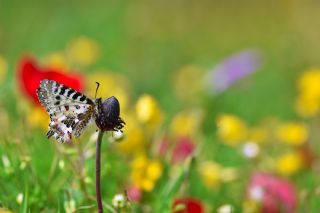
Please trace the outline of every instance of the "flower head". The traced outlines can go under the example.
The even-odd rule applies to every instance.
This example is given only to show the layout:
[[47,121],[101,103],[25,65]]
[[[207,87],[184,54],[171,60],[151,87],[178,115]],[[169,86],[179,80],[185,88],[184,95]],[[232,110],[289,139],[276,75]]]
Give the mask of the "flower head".
[[298,152],[290,152],[292,153],[287,153],[280,156],[277,160],[277,171],[281,174],[287,176],[294,174],[300,170],[303,166],[303,156]]
[[296,101],[296,109],[299,114],[304,117],[310,117],[314,116],[319,113],[320,109],[320,69],[310,69],[305,71],[304,71],[297,84],[298,89],[299,93],[298,97]]
[[261,204],[261,212],[271,213],[276,212],[280,212],[281,209],[285,212],[291,213],[295,212],[296,205],[297,203],[297,199],[295,191],[293,187],[290,183],[275,176],[269,174],[257,172],[251,178],[248,185],[247,190],[248,198],[253,201],[257,203]]
[[92,39],[82,36],[71,41],[67,49],[67,54],[70,60],[76,64],[83,65],[81,66],[86,66],[91,64],[96,61],[99,55],[99,47],[97,43]]
[[262,57],[259,51],[255,50],[247,50],[237,53],[229,57],[217,65],[210,71],[208,73],[205,77],[205,81],[209,91],[214,94],[220,93],[228,88],[232,85],[237,81],[243,78],[256,71],[261,67],[262,61],[261,59]]
[[301,145],[307,141],[308,137],[308,131],[305,125],[297,122],[290,122],[292,123],[287,123],[280,126],[277,131],[277,136],[279,140],[285,143],[293,145]]
[[183,111],[177,114],[173,119],[170,126],[173,133],[178,136],[192,136],[196,134],[200,128],[203,118],[203,111],[199,109],[195,109],[193,110],[189,110]]
[[204,206],[200,200],[199,200],[195,198],[187,197],[185,198],[181,198],[175,199],[174,203],[173,204],[173,212],[176,213],[205,213]]
[[234,145],[238,144],[244,140],[247,136],[247,127],[245,123],[239,118],[235,116],[226,114],[222,114],[224,115],[219,116],[217,120],[218,134],[221,139],[226,143],[230,145]]
[[147,124],[156,125],[161,123],[163,116],[163,114],[155,98],[150,95],[146,94],[143,94],[138,100],[136,104],[136,113],[138,121],[139,121],[144,124]]
[[148,192],[152,191],[154,187],[156,182],[160,177],[162,173],[163,168],[161,162],[157,160],[153,160],[149,159],[144,155],[138,155],[133,161],[131,165],[131,176],[130,176],[132,181],[135,186],[143,190]]
[[178,139],[178,141],[175,146],[172,153],[172,162],[179,162],[183,161],[194,152],[195,148],[195,146],[190,138],[186,137],[182,137]]
[[36,94],[36,90],[39,86],[41,80],[48,79],[57,81],[70,87],[78,91],[82,91],[83,87],[84,87],[83,82],[83,77],[78,74],[70,74],[72,73],[65,74],[62,70],[51,68],[45,68],[39,67],[35,60],[29,57],[24,57],[20,62],[18,69],[17,78],[18,76],[18,82],[21,89],[24,93],[34,101],[34,103],[40,105]]

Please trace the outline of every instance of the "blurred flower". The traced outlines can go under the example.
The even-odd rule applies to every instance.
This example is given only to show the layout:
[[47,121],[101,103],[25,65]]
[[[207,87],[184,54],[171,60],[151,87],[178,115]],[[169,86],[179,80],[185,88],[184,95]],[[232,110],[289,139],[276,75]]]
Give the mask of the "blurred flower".
[[19,193],[16,198],[16,202],[19,204],[22,204],[24,196],[23,197],[23,193]]
[[7,62],[4,57],[0,55],[0,83],[3,82],[4,79],[7,72],[8,67]]
[[[124,128],[124,136],[121,142],[117,144],[117,147],[123,152],[130,155],[143,152],[145,148],[146,140],[144,130],[138,125],[140,124],[136,124],[134,125],[126,125]],[[131,124],[133,124],[137,122],[132,115],[128,114],[129,115],[125,116],[126,119],[126,123]]]
[[53,68],[54,69],[62,69],[67,71],[69,68],[66,57],[63,52],[54,52],[46,56],[45,60],[45,64],[49,67]]
[[195,148],[195,146],[192,142],[190,138],[186,137],[182,137],[178,139],[178,141],[175,146],[172,153],[172,162],[176,163],[177,162],[181,162],[183,161],[194,152]]
[[95,94],[96,88],[97,87],[96,82],[99,82],[100,84],[97,96],[102,98],[105,99],[111,96],[116,96],[119,101],[121,105],[121,109],[126,109],[128,104],[128,91],[129,83],[124,76],[112,72],[108,70],[98,70],[98,71],[94,73],[90,73],[87,77],[86,82],[87,87],[86,88],[86,92],[87,94],[92,96],[92,98]]
[[296,109],[299,114],[304,117],[310,117],[315,115],[319,113],[320,105],[320,69],[311,69],[304,71],[302,75],[299,79],[297,85],[299,93],[299,95],[296,101]]
[[225,114],[218,116],[217,123],[218,131],[218,135],[221,139],[224,142],[230,145],[236,145],[245,140],[247,136],[247,127],[245,123],[239,118],[235,116],[226,114]]
[[209,92],[213,94],[221,93],[232,85],[239,80],[260,69],[262,64],[262,54],[258,51],[253,49],[249,49],[238,53],[231,56],[226,59],[219,64],[215,66],[212,70],[208,72],[204,79],[204,80]]
[[0,213],[15,213],[11,211],[2,207],[0,207]]
[[71,41],[67,48],[67,54],[71,62],[78,64],[82,66],[86,66],[91,64],[97,60],[99,53],[99,47],[97,43],[93,40],[89,38],[85,37],[80,37]]
[[38,107],[32,107],[34,108],[30,108],[30,110],[27,114],[27,122],[31,128],[40,127],[44,130],[46,131],[48,128],[48,124],[50,120],[50,119],[46,112],[42,108]]
[[66,213],[72,213],[76,212],[76,204],[74,199],[72,199],[64,201],[64,208]]
[[319,98],[320,98],[320,69],[310,69],[305,71],[304,71],[302,75],[298,81],[298,88],[299,92],[301,92],[310,97]]
[[255,158],[259,155],[260,151],[260,149],[258,145],[256,143],[252,142],[246,142],[243,146],[242,150],[245,157],[250,158]]
[[299,171],[303,166],[303,158],[299,152],[290,152],[292,153],[288,153],[281,155],[277,160],[277,164],[276,162],[277,167],[277,171],[281,174],[287,176],[291,175]]
[[221,206],[217,209],[217,213],[232,213],[234,208],[233,207],[231,204],[225,204]]
[[249,199],[261,204],[261,212],[269,213],[280,212],[285,212],[290,213],[294,212],[297,204],[297,199],[295,191],[292,185],[288,182],[277,177],[264,173],[256,172],[251,178],[248,185],[247,190],[248,195]]
[[202,82],[204,71],[203,69],[197,66],[193,65],[187,65],[176,71],[173,77],[173,87],[175,92],[178,97],[184,100],[190,101],[193,103],[197,100],[200,93],[203,89],[203,82]]
[[140,189],[137,187],[133,186],[131,187],[127,190],[127,194],[129,201],[137,202],[140,201],[141,197],[142,197],[142,193]]
[[201,124],[203,120],[204,114],[202,110],[200,109],[196,109],[192,110],[186,110],[181,112],[174,116],[173,120],[172,120],[170,128],[175,135],[182,136],[192,136],[196,134],[199,130],[201,126]]
[[62,170],[65,168],[65,164],[64,160],[60,159],[58,163],[59,168]]
[[118,130],[116,131],[112,131],[112,134],[109,138],[110,143],[115,142],[120,142],[124,137],[124,133],[122,131]]
[[78,74],[64,74],[62,70],[50,68],[40,68],[37,64],[33,58],[25,57],[20,61],[17,75],[18,79],[18,83],[22,91],[35,102],[33,103],[40,105],[36,93],[36,89],[40,86],[40,81],[44,79],[48,79],[55,80],[70,87],[79,91],[83,90],[83,77]]
[[141,123],[153,125],[157,125],[161,123],[163,118],[163,113],[160,108],[155,98],[150,95],[146,94],[145,94],[141,96],[140,96],[136,104],[136,110],[137,118]]
[[307,141],[308,137],[308,131],[305,125],[297,122],[292,122],[290,123],[286,123],[280,126],[277,130],[277,136],[279,140],[285,143],[293,145],[301,145],[305,143]]
[[261,127],[253,127],[255,128],[250,128],[248,132],[248,140],[254,142],[258,144],[264,143],[267,139],[268,138],[268,134],[267,130]]
[[299,95],[295,103],[295,108],[297,112],[300,116],[308,118],[314,116],[318,114],[320,110],[320,100],[317,98],[308,97],[303,95]]
[[176,213],[205,213],[204,206],[201,201],[195,198],[177,198],[179,199],[175,199],[173,205],[173,212]]
[[203,161],[199,166],[198,171],[203,182],[206,187],[210,188],[214,188],[218,187],[221,182],[226,182],[231,181],[237,178],[238,174],[237,170],[233,168],[224,168],[219,164],[215,162],[211,161]]
[[131,164],[131,179],[134,185],[139,188],[143,190],[148,192],[152,191],[156,182],[160,177],[163,169],[160,161],[147,159],[148,158],[144,155],[138,155],[133,161]]
[[127,202],[127,198],[122,194],[117,194],[113,197],[112,202],[112,204],[115,208],[120,209],[124,208],[125,206],[126,208]]

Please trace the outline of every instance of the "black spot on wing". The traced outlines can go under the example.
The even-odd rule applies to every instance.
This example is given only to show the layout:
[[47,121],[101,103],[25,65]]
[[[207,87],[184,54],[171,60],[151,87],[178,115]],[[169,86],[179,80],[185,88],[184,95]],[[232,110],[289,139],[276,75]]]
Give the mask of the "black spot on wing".
[[70,88],[67,94],[67,97],[70,97],[73,92],[75,92],[75,90],[71,89]]
[[75,100],[76,99],[80,96],[81,96],[81,93],[80,92],[76,92],[76,94],[74,94],[72,98]]
[[62,95],[64,95],[66,89],[67,91],[68,87],[64,86],[62,86],[59,94]]
[[80,99],[81,103],[82,102],[86,100],[86,96],[83,95]]

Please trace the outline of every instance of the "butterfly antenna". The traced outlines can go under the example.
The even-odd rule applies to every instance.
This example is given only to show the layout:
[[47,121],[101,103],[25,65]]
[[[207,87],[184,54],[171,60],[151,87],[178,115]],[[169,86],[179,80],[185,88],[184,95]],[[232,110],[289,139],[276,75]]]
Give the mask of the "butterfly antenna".
[[96,82],[97,86],[95,94],[95,100],[96,98],[98,89],[100,85],[99,82]]

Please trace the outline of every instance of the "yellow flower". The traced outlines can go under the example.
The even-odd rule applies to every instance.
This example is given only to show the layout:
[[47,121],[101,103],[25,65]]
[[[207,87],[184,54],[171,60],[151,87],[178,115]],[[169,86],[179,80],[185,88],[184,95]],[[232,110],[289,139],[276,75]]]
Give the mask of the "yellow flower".
[[195,109],[197,110],[189,110],[183,111],[177,114],[173,119],[171,123],[171,129],[176,135],[181,136],[191,136],[195,134],[198,130],[202,122],[203,118],[203,112],[199,109],[200,110]]
[[318,114],[320,110],[320,98],[307,97],[306,95],[300,95],[296,100],[295,104],[295,108],[297,112],[300,116],[308,118],[314,116]]
[[124,115],[125,121],[128,125],[127,124],[124,128],[124,137],[121,142],[117,144],[117,146],[120,150],[126,154],[134,154],[142,152],[146,143],[145,134],[142,128],[137,124],[136,125],[137,122],[132,116],[128,115]]
[[50,122],[50,119],[48,115],[44,110],[39,107],[34,107],[29,110],[32,110],[28,113],[27,118],[27,122],[31,128],[40,127],[45,131],[47,131],[49,122]]
[[298,85],[299,95],[296,101],[295,106],[296,110],[299,114],[300,115],[304,117],[310,117],[314,116],[318,114],[320,110],[320,69],[311,69],[306,71],[305,71],[300,78],[298,82]]
[[174,78],[173,86],[174,86],[175,93],[176,93],[178,97],[182,98],[182,99],[190,101],[194,103],[194,102],[199,99],[197,98],[200,92],[202,91],[203,87],[203,74],[205,73],[203,69],[195,65],[188,65],[183,67],[175,73]]
[[231,168],[224,168],[219,164],[215,162],[211,161],[205,161],[200,164],[198,170],[200,176],[205,186],[209,188],[216,188],[222,182],[226,182],[234,180],[237,176],[237,172],[235,169]]
[[142,123],[146,124],[157,125],[161,123],[162,122],[163,114],[159,107],[157,102],[155,98],[150,95],[146,94],[143,94],[138,100],[136,104],[136,111],[137,119]]
[[292,153],[288,153],[281,156],[277,159],[277,171],[281,174],[287,176],[291,175],[299,171],[303,166],[303,161],[302,157],[299,153],[295,152],[290,152]]
[[235,116],[225,114],[218,117],[217,122],[218,132],[218,136],[226,143],[230,145],[234,145],[238,144],[246,139],[247,135],[247,127],[245,123],[239,118]]
[[303,73],[298,82],[298,89],[304,94],[309,97],[318,98],[320,97],[320,69],[311,69],[307,70]]
[[154,187],[156,182],[160,177],[162,173],[163,168],[161,163],[160,161],[148,159],[145,155],[141,154],[143,155],[139,155],[132,161],[131,166],[131,173],[130,178],[134,185],[140,188],[145,191],[152,191]]
[[97,97],[101,97],[105,99],[111,96],[114,96],[119,100],[120,104],[122,110],[126,109],[126,108],[128,104],[128,85],[129,87],[127,80],[121,75],[110,72],[112,71],[105,70],[101,70],[94,73],[89,74],[87,78],[87,82],[86,83],[87,87],[86,89],[87,93],[93,96],[95,95],[96,87],[97,86],[95,82],[99,82],[100,86],[98,92]]
[[293,145],[301,145],[305,143],[307,141],[308,137],[308,131],[305,125],[300,123],[294,122],[290,122],[292,123],[287,123],[280,126],[277,130],[277,136],[279,140],[285,143]]
[[99,48],[97,44],[94,40],[91,39],[86,37],[80,37],[75,39],[74,39],[69,45],[67,49],[67,53],[70,60],[73,62],[82,66],[86,66],[91,64],[97,60],[99,53]]
[[0,83],[4,80],[8,67],[7,62],[4,57],[0,55]]
[[251,128],[248,133],[248,140],[258,144],[263,143],[267,140],[268,136],[268,133],[266,129],[259,127],[253,127],[255,128]]
[[7,209],[0,207],[0,213],[13,213],[13,212]]
[[63,52],[54,52],[50,54],[45,58],[45,60],[46,64],[51,67],[54,68],[61,69],[65,71],[68,71],[69,66],[68,65],[66,57]]

